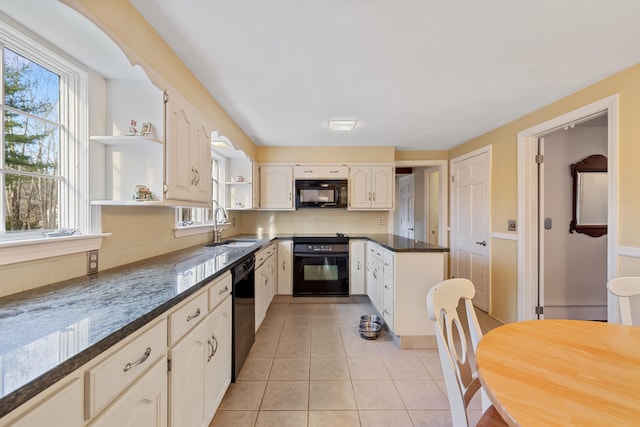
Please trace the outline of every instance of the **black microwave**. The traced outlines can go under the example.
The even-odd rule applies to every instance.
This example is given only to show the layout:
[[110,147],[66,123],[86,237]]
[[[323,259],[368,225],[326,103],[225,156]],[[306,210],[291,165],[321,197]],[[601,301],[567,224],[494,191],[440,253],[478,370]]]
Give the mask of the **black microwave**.
[[313,180],[305,179],[295,181],[295,194],[296,208],[347,208],[347,180]]

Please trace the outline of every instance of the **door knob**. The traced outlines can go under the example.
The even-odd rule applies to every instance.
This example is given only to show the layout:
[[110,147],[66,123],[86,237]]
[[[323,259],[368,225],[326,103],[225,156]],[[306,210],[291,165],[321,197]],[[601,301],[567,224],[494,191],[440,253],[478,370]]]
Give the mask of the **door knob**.
[[486,246],[487,244],[485,240],[484,240],[480,242],[479,241],[475,242],[477,245]]

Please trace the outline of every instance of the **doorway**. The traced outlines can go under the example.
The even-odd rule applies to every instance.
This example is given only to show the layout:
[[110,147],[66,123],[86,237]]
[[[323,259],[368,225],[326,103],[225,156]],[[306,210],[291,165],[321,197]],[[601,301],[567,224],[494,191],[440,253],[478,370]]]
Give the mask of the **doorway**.
[[[539,153],[545,156],[539,165],[540,189],[540,216],[543,220],[539,238],[541,250],[539,258],[540,273],[539,296],[539,317],[550,319],[607,320],[607,291],[604,285],[607,281],[607,235],[592,235],[571,228],[574,204],[572,165],[580,164],[593,155],[607,156],[607,113],[598,116],[585,121],[575,122],[539,138]],[[601,209],[605,209],[601,221],[606,222],[606,180],[604,180]]]
[[[539,285],[544,282],[544,256],[544,240],[539,239],[544,227],[544,218],[538,210],[544,203],[543,196],[544,190],[539,181],[537,158],[539,139],[565,127],[607,114],[607,140],[608,198],[607,221],[608,230],[606,246],[606,280],[616,276],[615,251],[617,244],[617,200],[618,140],[617,127],[618,115],[617,111],[618,95],[613,95],[525,130],[518,133],[518,255],[517,320],[535,319],[539,317],[537,313],[540,301],[544,301],[544,289],[540,290]],[[612,297],[607,294],[607,320],[614,321],[616,314],[612,307]]]
[[[444,247],[449,247],[448,216],[448,183],[446,179],[432,179],[427,185],[427,180],[421,177],[434,174],[439,177],[448,177],[448,160],[397,160],[395,164],[397,169],[411,168],[414,176],[414,187],[413,196],[414,212],[418,212],[418,220],[414,221],[414,238]],[[402,235],[400,223],[400,208],[401,204],[400,197],[400,177],[396,181],[396,210],[390,213],[389,229],[393,234]],[[429,236],[427,230],[431,230]]]

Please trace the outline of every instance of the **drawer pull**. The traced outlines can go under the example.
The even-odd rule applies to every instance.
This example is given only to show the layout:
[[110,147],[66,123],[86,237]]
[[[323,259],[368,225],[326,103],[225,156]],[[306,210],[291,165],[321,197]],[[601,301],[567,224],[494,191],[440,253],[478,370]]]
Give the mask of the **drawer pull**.
[[220,295],[228,291],[228,289],[229,291],[228,286],[225,286],[225,288],[220,290],[219,291],[219,295]]
[[386,289],[391,289],[386,285],[383,287]]
[[197,318],[201,313],[200,309],[199,307],[195,313],[196,314],[190,315],[186,318],[187,322],[192,320],[193,319]]
[[207,358],[207,362],[209,362],[213,356],[215,354],[213,345],[211,341],[208,338],[207,343],[210,349],[210,353],[209,353]]
[[136,366],[143,363],[144,362],[148,359],[151,353],[151,348],[147,347],[144,354],[137,360],[133,362],[127,363],[124,368],[124,372],[126,372],[130,370]]

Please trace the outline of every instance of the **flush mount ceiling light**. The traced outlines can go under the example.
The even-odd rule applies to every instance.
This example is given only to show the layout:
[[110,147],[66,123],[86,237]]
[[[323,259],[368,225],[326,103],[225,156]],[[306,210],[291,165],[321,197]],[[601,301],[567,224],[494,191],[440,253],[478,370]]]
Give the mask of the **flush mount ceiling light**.
[[353,130],[358,120],[329,120],[328,124],[328,128],[332,131],[345,131],[347,132]]

